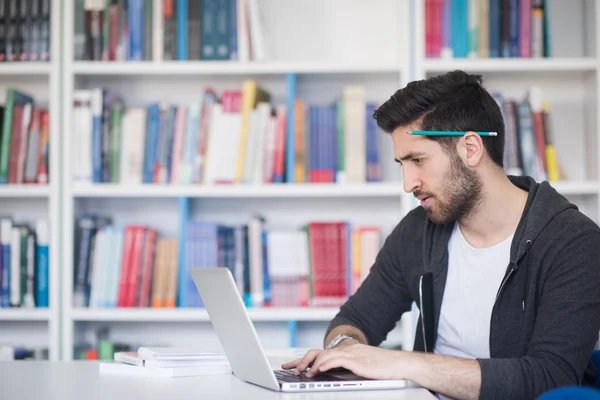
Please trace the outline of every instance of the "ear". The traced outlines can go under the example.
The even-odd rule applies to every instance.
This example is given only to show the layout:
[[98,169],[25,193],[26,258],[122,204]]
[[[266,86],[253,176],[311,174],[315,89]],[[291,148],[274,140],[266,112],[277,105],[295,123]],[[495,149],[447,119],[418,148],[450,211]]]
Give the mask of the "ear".
[[477,166],[482,161],[485,149],[482,139],[479,135],[472,131],[468,131],[463,137],[463,140],[459,141],[459,147],[458,151],[466,165],[472,168]]

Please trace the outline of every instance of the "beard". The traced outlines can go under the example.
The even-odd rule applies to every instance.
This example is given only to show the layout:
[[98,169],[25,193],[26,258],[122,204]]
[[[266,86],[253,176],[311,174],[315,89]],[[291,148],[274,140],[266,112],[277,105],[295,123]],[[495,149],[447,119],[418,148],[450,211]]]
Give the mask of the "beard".
[[[433,223],[440,224],[444,224],[454,221],[464,221],[474,214],[481,202],[482,194],[482,185],[481,180],[477,173],[467,168],[456,153],[450,156],[451,162],[450,169],[443,180],[444,184],[438,195],[429,194],[432,200],[431,206],[425,209],[429,218]],[[421,191],[414,192],[415,197],[420,197],[429,193]]]

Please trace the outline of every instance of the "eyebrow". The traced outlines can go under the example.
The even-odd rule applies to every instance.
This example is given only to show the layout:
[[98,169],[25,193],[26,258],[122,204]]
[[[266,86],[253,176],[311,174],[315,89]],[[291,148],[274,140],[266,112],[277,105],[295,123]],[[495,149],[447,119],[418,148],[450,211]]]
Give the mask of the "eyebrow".
[[396,161],[394,162],[400,163],[403,161],[404,161],[416,158],[420,158],[424,156],[426,154],[422,153],[411,153],[413,152],[409,153],[399,159],[397,158],[393,159]]

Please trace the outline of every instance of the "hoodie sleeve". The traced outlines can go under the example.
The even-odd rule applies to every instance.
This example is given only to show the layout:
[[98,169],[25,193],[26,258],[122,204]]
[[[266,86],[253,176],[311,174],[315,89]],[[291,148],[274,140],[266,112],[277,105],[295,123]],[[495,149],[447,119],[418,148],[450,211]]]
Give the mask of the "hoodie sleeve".
[[558,255],[549,269],[543,281],[534,329],[528,348],[527,355],[521,358],[491,359],[478,359],[481,370],[481,385],[480,398],[493,399],[532,399],[547,391],[560,386],[581,384],[600,330],[600,231],[586,231],[573,238]]
[[400,223],[386,239],[373,264],[368,275],[354,295],[349,298],[329,325],[326,331],[325,338],[332,329],[340,325],[350,325],[355,327],[365,334],[370,345],[379,345],[393,328],[404,312],[409,311],[413,300],[402,272],[400,256],[404,251],[403,246],[413,246],[412,241],[401,241],[401,232],[403,223]]

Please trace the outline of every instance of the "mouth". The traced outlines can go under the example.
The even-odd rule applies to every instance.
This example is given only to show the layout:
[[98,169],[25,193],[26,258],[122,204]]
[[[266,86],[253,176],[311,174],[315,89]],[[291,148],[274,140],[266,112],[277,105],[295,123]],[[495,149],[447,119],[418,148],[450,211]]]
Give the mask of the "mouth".
[[424,208],[428,208],[430,205],[432,198],[431,196],[427,196],[420,199],[420,205]]

